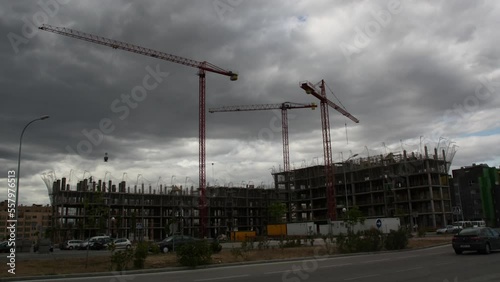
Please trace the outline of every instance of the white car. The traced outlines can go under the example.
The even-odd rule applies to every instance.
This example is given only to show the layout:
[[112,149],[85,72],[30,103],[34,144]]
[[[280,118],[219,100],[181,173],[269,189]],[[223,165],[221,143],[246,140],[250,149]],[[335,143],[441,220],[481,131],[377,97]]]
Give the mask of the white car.
[[459,226],[448,225],[448,226],[436,230],[436,234],[455,234],[459,232],[462,228]]
[[123,248],[128,249],[132,247],[132,245],[130,241],[126,238],[119,238],[114,240],[114,244],[116,249],[120,249]]

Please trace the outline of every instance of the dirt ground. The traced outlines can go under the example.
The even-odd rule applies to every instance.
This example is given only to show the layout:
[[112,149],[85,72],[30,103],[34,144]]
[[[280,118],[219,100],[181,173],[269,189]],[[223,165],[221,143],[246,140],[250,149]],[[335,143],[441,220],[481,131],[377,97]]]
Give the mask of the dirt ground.
[[[77,273],[106,272],[111,270],[111,265],[110,256],[105,256],[101,257],[90,257],[86,266],[86,258],[42,260],[31,260],[18,262],[16,265],[16,277],[25,276],[36,276],[62,274]],[[217,264],[241,262],[246,262],[262,260],[272,260],[305,257],[323,256],[327,254],[326,250],[324,246],[301,246],[303,247],[287,248],[281,249],[276,247],[271,249],[257,250],[253,250],[239,254],[231,249],[223,249],[220,253],[212,255],[212,263]],[[149,255],[146,260],[145,268],[150,269],[156,268],[177,267],[178,266],[176,254],[165,254]],[[451,242],[451,237],[447,236],[439,236],[441,237],[415,238],[410,238],[408,248],[412,249],[444,244]],[[7,273],[7,266],[3,264],[0,277],[12,277],[13,275]]]

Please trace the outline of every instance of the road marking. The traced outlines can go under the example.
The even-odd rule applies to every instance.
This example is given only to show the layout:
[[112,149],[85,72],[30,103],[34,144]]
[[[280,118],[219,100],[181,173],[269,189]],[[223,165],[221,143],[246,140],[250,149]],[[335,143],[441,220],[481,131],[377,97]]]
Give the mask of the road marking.
[[282,271],[267,272],[263,273],[266,275],[281,273],[283,273],[293,271],[291,270],[284,270]]
[[439,263],[435,263],[435,265],[445,265],[455,263],[453,262],[443,262]]
[[230,279],[246,277],[251,276],[247,274],[244,275],[229,276],[219,277],[210,278],[202,279],[198,279],[193,281],[210,281],[217,280]]
[[410,256],[398,257],[398,259],[404,259],[418,257],[421,257],[417,255],[414,255]]
[[371,277],[380,276],[380,274],[372,274],[374,275],[369,275],[361,276],[350,278],[346,278],[343,280],[347,281],[360,279],[367,278]]
[[352,265],[352,263],[347,263],[345,264],[339,264],[335,265],[321,266],[317,268],[325,268],[340,267],[345,266]]
[[381,259],[377,260],[373,260],[362,262],[359,263],[368,263],[379,262],[384,261],[388,261],[391,259]]
[[404,269],[396,271],[394,272],[396,273],[410,271],[424,268],[422,267],[416,267],[414,268]]

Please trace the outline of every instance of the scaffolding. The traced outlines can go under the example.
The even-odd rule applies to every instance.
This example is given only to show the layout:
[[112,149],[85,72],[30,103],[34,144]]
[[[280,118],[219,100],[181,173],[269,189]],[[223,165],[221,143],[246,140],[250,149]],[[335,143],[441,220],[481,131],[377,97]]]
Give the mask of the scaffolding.
[[[409,154],[405,151],[401,154],[390,153],[385,155],[377,155],[334,164],[337,213],[340,219],[348,208],[355,206],[368,218],[391,217],[400,217],[402,225],[435,228],[452,222],[452,215],[451,198],[447,172],[450,165],[444,149],[440,155],[434,148],[434,154],[430,155],[426,146],[423,155],[413,152]],[[285,172],[277,172],[273,174],[275,181],[275,187],[279,194],[279,199],[287,205],[287,222],[313,221],[320,223],[328,222],[324,170],[322,164],[311,167],[296,169],[289,175]]]
[[[73,188],[66,182],[66,178],[59,179],[53,182],[51,198],[54,209],[54,223],[56,234],[54,240],[59,241],[75,238],[82,239],[97,235],[104,234],[114,237],[124,237],[133,240],[160,240],[172,234],[181,234],[200,237],[200,211],[199,206],[200,190],[190,187],[158,185],[156,189],[149,186],[141,185],[127,186],[126,182],[122,181],[116,185],[110,180],[106,182],[100,180],[95,181],[91,178],[80,180]],[[208,220],[207,235],[213,237],[233,231],[252,230],[261,235],[268,221],[267,206],[274,197],[275,191],[271,189],[256,188],[250,187],[207,187]]]

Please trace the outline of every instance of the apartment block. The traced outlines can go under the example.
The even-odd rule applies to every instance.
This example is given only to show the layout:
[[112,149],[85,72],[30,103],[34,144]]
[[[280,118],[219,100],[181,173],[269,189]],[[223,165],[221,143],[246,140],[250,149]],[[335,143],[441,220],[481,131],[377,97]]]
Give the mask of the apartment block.
[[[48,205],[39,205],[33,204],[29,206],[20,205],[18,210],[17,235],[16,239],[21,239],[33,241],[36,241],[39,236],[44,236],[47,229],[51,227],[52,211],[52,207]],[[7,219],[9,219],[8,206],[8,201],[6,200],[0,203],[0,222],[4,222],[3,226],[0,230],[0,240],[7,239],[11,233],[6,229],[8,225]]]
[[[335,185],[336,213],[338,219],[342,218],[342,212],[350,207],[357,206],[366,218],[391,217],[399,217],[403,225],[437,228],[452,222],[452,215],[450,190],[447,172],[449,165],[444,152],[439,156],[436,149],[431,156],[425,146],[423,154],[410,153],[379,155],[355,159],[335,164]],[[275,187],[278,192],[279,200],[287,205],[287,218],[288,222],[312,221],[325,224],[328,220],[327,216],[328,206],[326,194],[324,168],[321,164],[286,172],[274,173]]]
[[455,196],[456,206],[461,207],[461,215],[464,220],[485,220],[488,226],[500,226],[500,195],[499,172],[495,167],[490,167],[485,164],[474,165],[463,167],[452,171],[453,175],[453,185],[455,192]]

